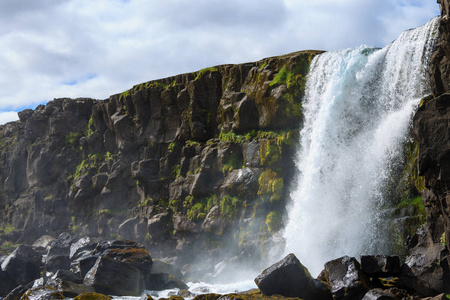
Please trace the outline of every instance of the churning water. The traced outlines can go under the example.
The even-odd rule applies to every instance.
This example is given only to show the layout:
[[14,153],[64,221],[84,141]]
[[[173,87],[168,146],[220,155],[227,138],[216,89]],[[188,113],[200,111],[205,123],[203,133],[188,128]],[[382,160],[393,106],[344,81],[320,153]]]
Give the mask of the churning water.
[[362,254],[387,253],[386,241],[382,238],[389,235],[380,230],[382,221],[380,209],[384,202],[383,191],[393,165],[398,159],[410,129],[412,116],[421,98],[430,94],[427,65],[437,35],[438,17],[421,27],[404,32],[394,42],[382,49],[363,47],[321,54],[313,60],[308,77],[304,100],[304,126],[302,130],[297,161],[299,175],[297,187],[291,194],[293,202],[289,208],[289,220],[284,233],[286,252],[294,252],[314,276],[323,269],[324,262],[346,255],[357,257]]

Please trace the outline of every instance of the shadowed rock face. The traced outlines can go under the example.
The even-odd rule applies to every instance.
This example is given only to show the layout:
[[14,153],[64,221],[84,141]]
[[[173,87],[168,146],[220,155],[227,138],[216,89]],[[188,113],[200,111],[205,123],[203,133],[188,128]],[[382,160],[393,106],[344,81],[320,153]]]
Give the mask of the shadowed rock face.
[[[19,113],[20,121],[0,126],[0,220],[5,232],[0,238],[0,243],[31,243],[44,234],[58,236],[60,232],[69,230],[81,236],[134,239],[147,245],[154,256],[180,256],[180,263],[189,262],[188,257],[179,254],[197,254],[207,250],[215,251],[224,247],[233,255],[249,248],[254,258],[261,257],[261,247],[254,247],[250,244],[265,242],[266,237],[281,228],[289,184],[293,175],[291,166],[302,121],[301,101],[309,65],[317,51],[306,51],[244,64],[219,66],[192,73],[140,84],[125,92],[101,101],[90,99],[56,99],[45,105]],[[203,262],[215,266],[203,258]],[[222,239],[226,245],[220,245]]]
[[426,210],[427,215],[426,222],[410,240],[409,245],[412,249],[412,254],[407,258],[405,267],[411,276],[417,276],[416,280],[408,280],[407,275],[404,281],[425,295],[432,295],[439,291],[448,293],[450,285],[450,259],[448,249],[450,234],[450,213],[449,209],[450,199],[448,195],[450,188],[450,149],[448,145],[450,138],[449,133],[450,109],[450,61],[448,60],[450,52],[450,41],[449,0],[438,0],[441,10],[441,17],[439,29],[440,35],[435,51],[431,57],[430,68],[431,84],[434,95],[423,100],[414,118],[414,134],[420,148],[418,163],[419,175],[424,176],[426,189],[422,193],[422,197]]

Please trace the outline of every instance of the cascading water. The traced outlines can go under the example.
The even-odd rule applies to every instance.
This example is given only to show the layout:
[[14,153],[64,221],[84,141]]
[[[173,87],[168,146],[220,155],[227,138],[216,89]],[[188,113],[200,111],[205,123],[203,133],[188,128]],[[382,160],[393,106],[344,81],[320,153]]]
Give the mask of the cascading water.
[[388,235],[380,229],[383,222],[380,208],[384,202],[383,191],[392,167],[398,159],[409,132],[412,116],[421,98],[431,93],[429,87],[427,65],[437,34],[438,17],[419,28],[404,32],[397,40],[382,49],[364,47],[321,54],[313,60],[307,82],[303,106],[305,119],[301,135],[300,148],[297,159],[299,178],[297,188],[291,195],[293,202],[289,208],[289,220],[284,233],[287,252],[294,252],[309,269],[316,276],[323,268],[325,262],[344,255],[357,256],[364,254],[388,253],[389,249],[382,237]]

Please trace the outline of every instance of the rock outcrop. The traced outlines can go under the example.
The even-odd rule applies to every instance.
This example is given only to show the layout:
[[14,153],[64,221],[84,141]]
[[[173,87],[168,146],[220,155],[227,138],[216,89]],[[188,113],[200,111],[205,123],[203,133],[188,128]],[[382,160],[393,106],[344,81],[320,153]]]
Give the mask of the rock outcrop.
[[450,204],[448,193],[450,189],[450,149],[447,143],[450,139],[449,132],[450,110],[450,63],[449,59],[450,47],[450,39],[449,0],[438,0],[441,10],[441,18],[439,28],[440,36],[430,62],[430,73],[433,95],[423,100],[414,118],[414,135],[419,144],[418,167],[419,175],[423,176],[426,189],[422,190],[422,199],[426,209],[426,222],[409,241],[408,245],[411,249],[411,254],[406,261],[406,267],[410,275],[417,279],[409,282],[410,287],[414,287],[424,295],[434,295],[440,292],[450,293],[450,258],[448,249],[450,233],[450,212],[448,208]]
[[[21,243],[31,243],[44,234],[58,236],[60,232],[68,230],[77,235],[95,238],[120,238],[136,240],[146,245],[155,257],[174,257],[180,265],[193,262],[194,254],[203,253],[201,261],[213,269],[223,245],[230,256],[259,259],[263,254],[267,237],[281,228],[289,184],[293,175],[292,165],[302,117],[301,102],[310,61],[319,51],[304,51],[244,64],[219,66],[138,85],[125,92],[101,101],[89,99],[56,99],[33,110],[19,112],[20,121],[0,126],[0,233],[0,243],[5,248]],[[49,270],[68,263],[68,251],[60,249],[65,253],[49,254],[47,264]]]

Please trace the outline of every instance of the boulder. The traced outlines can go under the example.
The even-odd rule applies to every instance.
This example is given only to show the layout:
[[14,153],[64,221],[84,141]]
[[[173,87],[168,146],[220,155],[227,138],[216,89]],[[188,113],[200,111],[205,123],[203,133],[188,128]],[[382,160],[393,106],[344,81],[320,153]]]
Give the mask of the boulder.
[[328,262],[325,265],[326,278],[331,287],[331,291],[334,299],[361,299],[369,289],[368,284],[368,280],[362,271],[360,265],[356,259],[352,257],[345,256]]
[[367,292],[362,299],[363,300],[393,300],[397,299],[391,292],[380,289],[372,289]]
[[147,278],[145,283],[147,291],[148,290],[156,290],[177,289],[188,289],[189,287],[183,282],[176,277],[172,275],[170,275],[166,273],[158,273],[156,274],[150,274]]
[[14,281],[15,286],[28,284],[30,282],[40,277],[40,273],[41,257],[35,252],[31,246],[21,245],[14,250],[7,258],[2,264],[2,268],[6,275]]
[[152,269],[151,273],[156,274],[161,273],[165,273],[174,276],[178,278],[182,278],[183,276],[182,272],[174,265],[157,259],[153,259],[153,262]]
[[52,241],[56,240],[56,238],[52,236],[48,235],[43,235],[32,244],[32,247],[36,249],[46,249]]
[[21,298],[22,299],[44,300],[60,299],[64,299],[66,298],[61,291],[56,290],[52,287],[33,287],[25,292]]
[[16,287],[16,286],[12,279],[0,268],[0,297],[5,297],[10,291]]
[[82,279],[76,274],[70,271],[66,270],[58,270],[52,277],[52,279],[57,280],[63,281],[61,282],[68,281],[81,284],[82,283]]
[[306,267],[302,265],[295,255],[291,253],[281,260],[265,270],[257,277],[254,279],[256,284],[263,294],[268,295],[273,295],[278,294],[287,297],[298,297],[306,300],[311,299],[311,300],[326,299],[332,299],[331,293],[326,284],[318,280],[313,279]]
[[70,260],[68,255],[57,255],[55,256],[47,256],[45,264],[45,271],[48,272],[55,272],[59,270],[69,270],[70,268]]
[[94,300],[92,299],[101,300],[111,300],[111,298],[105,295],[97,293],[83,293],[74,298],[74,300]]
[[32,283],[25,285],[20,285],[13,289],[4,299],[5,300],[20,300],[22,296],[26,291],[32,287]]
[[401,266],[400,261],[400,257],[396,256],[374,255],[372,256],[361,256],[361,268],[363,272],[371,277],[375,276],[376,277],[387,277],[398,276]]
[[100,293],[121,296],[139,296],[144,290],[144,277],[141,271],[136,267],[124,262],[117,261],[112,258],[104,256],[98,258],[94,266],[86,275],[84,279],[84,285],[94,287],[95,291]]
[[148,220],[147,225],[147,230],[150,235],[152,239],[156,239],[167,236],[169,234],[168,229],[168,225],[170,221],[171,216],[167,213],[161,213],[154,216],[150,219]]

